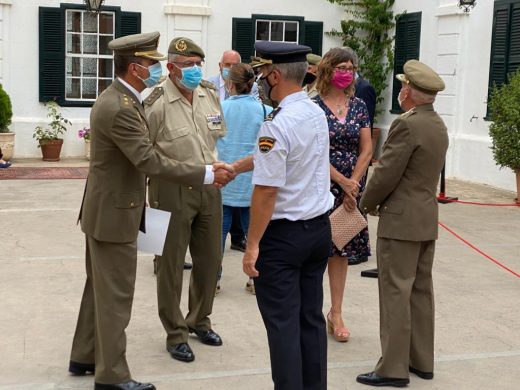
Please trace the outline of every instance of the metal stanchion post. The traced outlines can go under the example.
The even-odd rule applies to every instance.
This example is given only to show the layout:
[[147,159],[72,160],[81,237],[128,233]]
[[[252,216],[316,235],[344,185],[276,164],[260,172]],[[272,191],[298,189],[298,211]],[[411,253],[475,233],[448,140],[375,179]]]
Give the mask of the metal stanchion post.
[[448,203],[452,203],[454,201],[458,200],[458,197],[446,197],[445,192],[446,194],[445,183],[445,163],[441,172],[440,186],[440,190],[439,194],[437,198],[438,202],[444,204]]

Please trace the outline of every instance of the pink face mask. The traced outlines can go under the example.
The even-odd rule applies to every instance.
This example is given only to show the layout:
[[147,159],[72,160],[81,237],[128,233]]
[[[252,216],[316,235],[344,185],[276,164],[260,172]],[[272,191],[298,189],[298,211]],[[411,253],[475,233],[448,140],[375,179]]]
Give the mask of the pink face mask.
[[340,89],[344,89],[346,88],[353,82],[354,76],[353,72],[349,71],[345,72],[340,72],[336,70],[333,75],[331,82],[336,88]]

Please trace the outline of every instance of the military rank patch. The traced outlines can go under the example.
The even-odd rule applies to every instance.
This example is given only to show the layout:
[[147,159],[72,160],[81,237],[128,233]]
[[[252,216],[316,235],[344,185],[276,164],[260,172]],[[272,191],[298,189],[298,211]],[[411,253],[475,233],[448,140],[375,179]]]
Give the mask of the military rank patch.
[[215,114],[210,114],[206,115],[207,121],[209,123],[213,123],[211,124],[216,125],[221,124],[222,120],[222,115],[217,113]]
[[260,137],[258,141],[258,146],[261,153],[267,153],[273,148],[276,141],[274,138],[268,137]]

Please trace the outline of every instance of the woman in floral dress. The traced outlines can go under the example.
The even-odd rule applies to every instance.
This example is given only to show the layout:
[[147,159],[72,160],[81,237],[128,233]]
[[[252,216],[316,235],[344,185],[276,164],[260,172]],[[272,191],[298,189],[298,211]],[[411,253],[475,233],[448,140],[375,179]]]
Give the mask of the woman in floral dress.
[[[326,53],[319,65],[317,87],[320,95],[313,99],[325,112],[329,127],[330,141],[331,191],[336,199],[332,211],[339,207],[354,209],[354,198],[358,204],[365,186],[365,176],[372,154],[372,150],[369,115],[365,103],[354,96],[355,88],[355,76],[357,68],[357,56],[350,48],[335,48]],[[336,341],[344,342],[349,340],[350,333],[342,320],[342,308],[349,258],[356,257],[370,256],[368,229],[365,228],[343,248],[337,248],[332,242],[328,266],[331,295],[331,308],[327,316],[328,329]]]

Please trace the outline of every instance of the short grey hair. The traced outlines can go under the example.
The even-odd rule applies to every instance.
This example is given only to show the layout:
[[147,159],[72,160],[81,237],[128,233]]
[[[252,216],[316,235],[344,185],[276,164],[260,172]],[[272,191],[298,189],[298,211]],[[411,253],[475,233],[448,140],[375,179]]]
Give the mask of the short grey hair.
[[288,81],[292,81],[300,85],[302,84],[304,78],[307,71],[308,65],[307,61],[302,62],[286,63],[274,64],[274,68],[279,70],[282,76],[282,78]]
[[358,68],[359,64],[359,61],[357,53],[351,48],[349,47],[343,47],[343,50],[347,52],[349,57],[351,57],[351,59],[352,63],[355,68]]
[[178,54],[168,53],[168,62],[172,63],[176,61],[179,55]]
[[411,98],[417,105],[430,104],[434,103],[435,102],[437,93],[431,94],[426,93],[419,90],[415,88],[414,87],[413,85],[409,85]]

